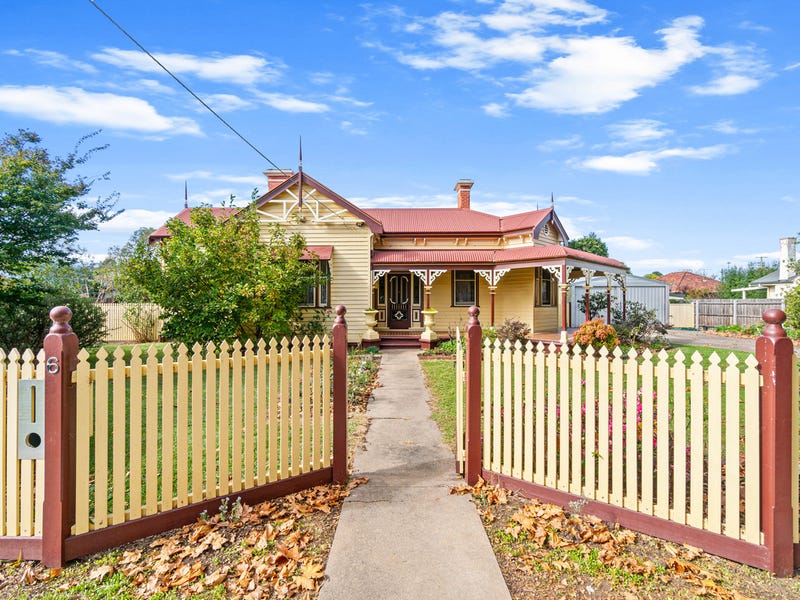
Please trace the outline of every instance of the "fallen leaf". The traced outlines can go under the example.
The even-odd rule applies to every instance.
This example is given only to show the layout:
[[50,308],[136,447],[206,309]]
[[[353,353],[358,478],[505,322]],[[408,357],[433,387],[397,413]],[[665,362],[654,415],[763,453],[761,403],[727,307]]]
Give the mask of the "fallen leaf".
[[112,574],[115,570],[113,566],[109,565],[101,565],[92,570],[89,574],[88,578],[92,581],[101,581]]

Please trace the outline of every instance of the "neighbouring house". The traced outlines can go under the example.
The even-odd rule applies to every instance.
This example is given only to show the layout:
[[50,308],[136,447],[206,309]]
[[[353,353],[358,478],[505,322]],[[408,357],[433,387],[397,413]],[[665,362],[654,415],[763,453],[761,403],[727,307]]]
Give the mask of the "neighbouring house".
[[[529,324],[534,333],[554,334],[553,339],[565,339],[569,321],[568,285],[572,280],[599,275],[622,278],[628,269],[622,262],[567,247],[568,236],[552,207],[501,217],[474,210],[470,207],[471,180],[458,180],[453,207],[438,208],[360,208],[302,171],[267,170],[268,191],[254,202],[264,226],[275,223],[302,234],[307,242],[308,258],[319,261],[320,268],[330,276],[327,284],[308,291],[308,307],[346,306],[349,342],[370,345],[414,344],[428,347],[466,326],[468,306],[479,305],[484,327],[513,317]],[[150,237],[153,241],[164,237],[168,232],[161,228]],[[189,213],[185,209],[177,216],[186,221]]]
[[794,237],[780,238],[779,268],[758,279],[753,280],[747,288],[740,288],[732,291],[742,291],[742,298],[746,297],[746,292],[758,289],[766,289],[768,299],[778,299],[783,298],[785,293],[800,282],[800,277],[790,265],[797,259],[796,251],[797,239]]
[[[589,291],[591,295],[601,293],[611,298],[610,307],[622,313],[624,309],[623,296],[626,304],[637,302],[649,310],[654,310],[658,320],[665,324],[669,323],[670,309],[669,303],[670,287],[668,283],[643,277],[636,276],[629,273],[624,278],[616,277],[594,277],[589,280]],[[585,297],[586,285],[586,279],[571,283],[571,326],[578,326],[586,320],[585,311],[581,307],[581,298]],[[610,311],[603,310],[600,316],[605,320],[612,322],[608,317]]]
[[678,298],[693,298],[716,297],[721,282],[712,278],[699,274],[688,271],[679,271],[666,274],[656,280],[668,283],[670,287],[670,296]]

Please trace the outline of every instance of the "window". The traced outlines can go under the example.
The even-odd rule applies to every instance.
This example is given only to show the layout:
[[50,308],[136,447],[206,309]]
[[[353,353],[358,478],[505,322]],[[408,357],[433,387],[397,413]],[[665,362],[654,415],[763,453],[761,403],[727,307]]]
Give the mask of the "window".
[[536,306],[553,306],[553,276],[551,272],[544,268],[539,268],[537,276]]
[[330,269],[330,263],[326,260],[321,260],[317,262],[320,278],[320,283],[316,285],[311,285],[306,287],[304,300],[299,306],[308,307],[329,307]]
[[469,306],[477,304],[477,294],[476,277],[474,271],[453,271],[453,306]]

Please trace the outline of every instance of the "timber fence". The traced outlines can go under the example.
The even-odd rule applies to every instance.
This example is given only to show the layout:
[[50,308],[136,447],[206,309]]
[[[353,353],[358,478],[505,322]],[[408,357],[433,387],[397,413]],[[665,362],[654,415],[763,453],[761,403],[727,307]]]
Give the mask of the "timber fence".
[[776,309],[785,310],[785,301],[781,299],[704,299],[693,301],[695,312],[695,328],[714,328],[722,326],[738,325],[745,327],[761,324],[763,312],[770,309]]
[[85,349],[78,351],[78,340],[68,324],[72,314],[65,306],[51,310],[53,325],[39,354],[0,351],[0,422],[0,559],[42,560],[46,566],[59,566],[67,560],[177,527],[238,498],[251,504],[325,483],[345,481],[347,474],[347,336],[344,306],[338,306],[331,337],[248,343],[151,348],[134,347],[128,358],[120,347],[110,355],[102,348],[93,360]]
[[583,511],[650,535],[699,546],[709,552],[787,576],[800,564],[798,448],[798,360],[782,326],[786,314],[776,309],[763,313],[766,325],[753,354],[742,361],[731,355],[724,359],[713,353],[706,363],[697,352],[688,359],[681,353],[642,353],[587,349],[501,342],[482,344],[478,307],[470,307],[465,349],[457,342],[457,462],[470,486],[480,478],[566,508],[572,502],[583,503]]

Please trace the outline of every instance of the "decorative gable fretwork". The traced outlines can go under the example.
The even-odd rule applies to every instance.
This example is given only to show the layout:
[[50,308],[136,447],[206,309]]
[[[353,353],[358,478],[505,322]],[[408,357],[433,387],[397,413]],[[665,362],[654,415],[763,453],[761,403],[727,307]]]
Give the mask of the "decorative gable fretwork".
[[554,276],[556,280],[560,281],[561,279],[561,270],[562,270],[560,266],[555,266],[549,265],[551,266],[543,266],[542,268],[547,270],[548,271]]
[[494,269],[490,270],[476,270],[475,272],[479,275],[485,279],[490,287],[496,287],[503,276],[511,270],[509,269]]
[[328,198],[320,196],[315,188],[304,189],[301,204],[296,187],[285,190],[280,197],[271,199],[268,204],[264,205],[258,210],[258,214],[267,221],[274,222],[306,221],[319,222],[358,223],[363,222],[350,212]]
[[373,285],[383,276],[389,273],[391,271],[387,269],[388,270],[373,270],[372,273],[372,281]]
[[411,270],[411,273],[419,277],[422,282],[424,286],[428,286],[432,285],[435,279],[447,271],[445,270]]

